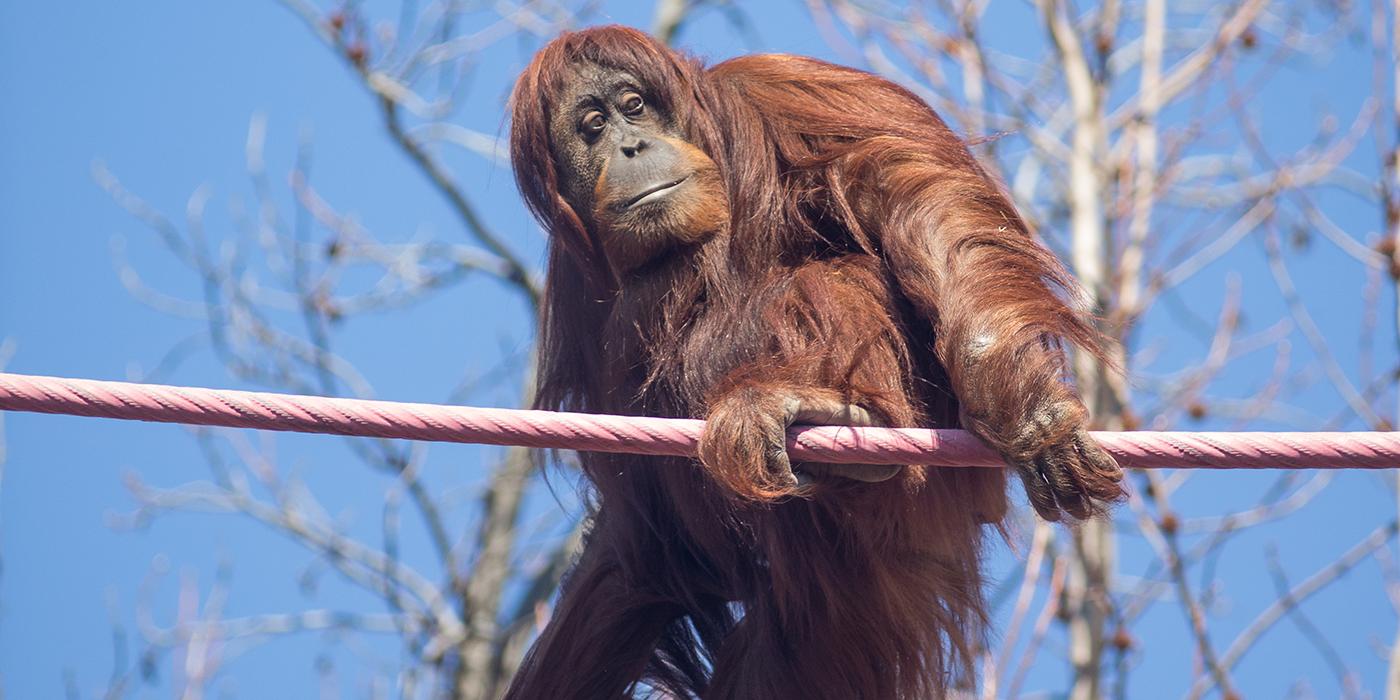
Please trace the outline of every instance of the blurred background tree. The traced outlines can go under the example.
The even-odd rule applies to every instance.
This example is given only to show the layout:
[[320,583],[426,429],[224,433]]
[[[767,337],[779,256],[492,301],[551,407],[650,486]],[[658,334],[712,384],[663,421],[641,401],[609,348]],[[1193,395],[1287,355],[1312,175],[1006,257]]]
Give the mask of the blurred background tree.
[[[518,202],[504,152],[504,101],[514,77],[541,44],[569,27],[624,21],[712,61],[757,50],[808,54],[878,72],[914,90],[975,143],[1041,237],[1069,262],[1087,289],[1126,377],[1079,357],[1075,373],[1102,429],[1390,430],[1398,412],[1400,155],[1400,2],[1283,2],[843,1],[474,2],[467,0],[320,3],[290,0],[225,7],[14,4],[0,9],[0,81],[8,95],[0,146],[0,364],[14,371],[511,407],[527,402],[543,235]],[[583,501],[568,466],[547,476],[520,450],[128,425],[17,415],[4,417],[10,447],[0,500],[0,690],[16,697],[161,695],[496,698],[549,611],[552,593],[578,544]],[[997,634],[981,660],[977,697],[1400,697],[1396,612],[1400,597],[1394,473],[1135,471],[1130,502],[1111,520],[1068,531],[1020,514],[1007,544],[990,553]]]

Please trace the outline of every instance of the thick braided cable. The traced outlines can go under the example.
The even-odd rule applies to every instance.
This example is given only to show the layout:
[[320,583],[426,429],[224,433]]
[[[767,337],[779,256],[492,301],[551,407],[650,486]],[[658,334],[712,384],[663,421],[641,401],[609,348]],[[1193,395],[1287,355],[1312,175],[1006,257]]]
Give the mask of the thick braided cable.
[[[0,373],[0,410],[34,412],[163,422],[372,437],[662,455],[694,456],[704,421],[403,403],[49,377]],[[1267,433],[1101,432],[1093,436],[1124,466],[1143,468],[1400,468],[1400,432]],[[939,466],[999,466],[1001,459],[969,433],[960,430],[827,427],[798,427],[789,431],[789,453],[794,460],[835,463],[924,464]]]

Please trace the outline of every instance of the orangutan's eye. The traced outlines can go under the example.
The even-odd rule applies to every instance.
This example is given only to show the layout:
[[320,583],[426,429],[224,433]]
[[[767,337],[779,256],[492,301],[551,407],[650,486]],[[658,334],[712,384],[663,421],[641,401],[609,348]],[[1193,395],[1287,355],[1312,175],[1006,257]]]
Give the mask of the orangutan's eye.
[[594,138],[601,133],[606,124],[606,117],[602,112],[594,110],[587,113],[581,120],[579,126],[580,132],[586,137],[590,139]]

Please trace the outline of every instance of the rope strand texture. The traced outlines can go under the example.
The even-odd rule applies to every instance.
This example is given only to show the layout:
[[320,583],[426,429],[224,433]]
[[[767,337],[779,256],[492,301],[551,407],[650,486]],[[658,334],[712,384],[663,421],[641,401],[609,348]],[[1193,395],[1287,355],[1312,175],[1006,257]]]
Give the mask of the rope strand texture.
[[[704,424],[701,420],[650,418],[377,401],[62,378],[0,373],[0,410],[354,436],[660,455],[694,456]],[[1093,437],[1126,468],[1400,468],[1400,432],[1313,433],[1203,432],[1096,432]],[[1003,461],[969,432],[949,429],[827,427],[794,427],[788,434],[790,456],[797,461],[864,464],[925,464],[935,466],[1001,466]]]

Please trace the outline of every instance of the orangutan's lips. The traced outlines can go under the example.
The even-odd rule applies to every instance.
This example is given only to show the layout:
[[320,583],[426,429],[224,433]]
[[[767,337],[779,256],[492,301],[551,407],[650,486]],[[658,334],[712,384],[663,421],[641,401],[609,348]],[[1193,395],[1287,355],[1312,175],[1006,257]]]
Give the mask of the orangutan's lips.
[[656,200],[664,197],[666,193],[683,183],[689,177],[688,175],[677,180],[661,183],[650,187],[635,196],[626,202],[623,208],[630,208],[638,204]]

